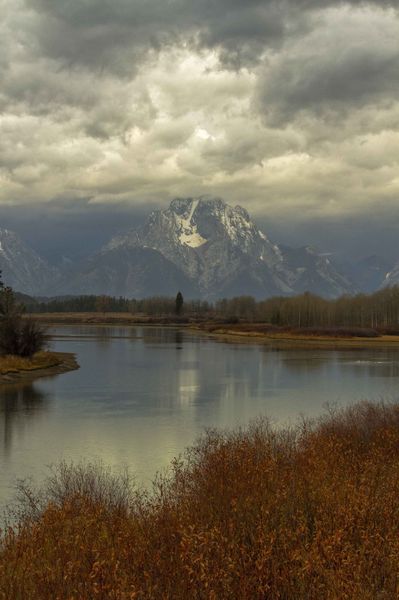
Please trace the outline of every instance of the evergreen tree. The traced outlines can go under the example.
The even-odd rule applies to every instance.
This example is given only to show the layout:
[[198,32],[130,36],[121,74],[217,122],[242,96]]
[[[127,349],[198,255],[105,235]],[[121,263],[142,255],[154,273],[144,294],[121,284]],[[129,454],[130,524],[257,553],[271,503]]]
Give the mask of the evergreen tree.
[[180,315],[182,311],[184,302],[183,296],[180,291],[177,294],[175,302],[175,311],[177,315]]

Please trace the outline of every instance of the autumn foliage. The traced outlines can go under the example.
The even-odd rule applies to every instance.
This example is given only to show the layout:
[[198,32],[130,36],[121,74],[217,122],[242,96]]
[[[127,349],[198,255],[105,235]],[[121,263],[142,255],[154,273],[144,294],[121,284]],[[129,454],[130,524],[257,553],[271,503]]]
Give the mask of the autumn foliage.
[[181,599],[354,600],[391,600],[399,596],[399,406],[363,403],[345,411],[330,414],[315,423],[303,423],[295,429],[275,430],[265,421],[255,422],[247,430],[230,433],[209,432],[180,459],[174,462],[169,475],[157,479],[151,492],[136,491],[126,477],[114,477],[104,469],[94,466],[60,466],[50,480],[43,495],[36,496],[28,489],[24,489],[25,503],[19,515],[19,524],[3,531],[0,552],[0,598],[7,600]]

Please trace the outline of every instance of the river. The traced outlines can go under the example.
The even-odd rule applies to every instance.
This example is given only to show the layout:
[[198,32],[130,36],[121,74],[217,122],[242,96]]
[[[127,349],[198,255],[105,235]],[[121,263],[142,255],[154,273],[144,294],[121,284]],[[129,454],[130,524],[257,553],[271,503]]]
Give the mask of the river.
[[277,426],[297,422],[300,415],[318,416],[330,405],[343,406],[364,399],[396,399],[398,395],[399,371],[399,350],[392,348],[347,349],[339,350],[283,347],[253,343],[228,343],[186,330],[157,327],[76,326],[52,327],[52,350],[74,352],[81,367],[78,371],[40,380],[28,385],[12,385],[0,388],[0,509],[11,502],[15,494],[16,479],[30,478],[39,483],[48,473],[48,467],[61,461],[100,460],[114,467],[128,466],[140,484],[149,485],[156,472],[164,468],[208,427],[227,428],[243,425],[261,415],[269,417]]

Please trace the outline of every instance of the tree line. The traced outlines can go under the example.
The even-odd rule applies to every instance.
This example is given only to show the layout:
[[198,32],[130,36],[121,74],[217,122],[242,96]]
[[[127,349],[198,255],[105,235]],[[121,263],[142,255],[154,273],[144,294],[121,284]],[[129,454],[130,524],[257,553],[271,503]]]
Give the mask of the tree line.
[[399,327],[399,286],[391,286],[369,295],[365,294],[359,294],[352,296],[345,295],[335,299],[327,299],[308,293],[289,298],[285,297],[271,298],[257,304],[257,309],[259,317],[268,322],[279,326],[308,327],[354,327],[378,329]]
[[45,302],[25,301],[25,305],[28,311],[32,313],[78,312],[121,313],[141,314],[153,316],[172,315],[172,314],[181,313],[196,315],[210,314],[213,309],[212,303],[202,300],[184,300],[182,295],[178,293],[176,297],[157,296],[140,299],[129,299],[122,297],[115,297],[104,295],[97,296],[93,295],[74,297],[51,299]]
[[[308,292],[295,296],[278,296],[259,301],[250,296],[243,296],[211,302],[204,300],[185,300],[179,311],[186,316],[195,318],[227,320],[232,322],[236,320],[269,323],[275,325],[301,328],[306,327],[340,327],[387,328],[399,326],[399,286],[391,286],[371,294],[344,295],[336,299],[326,299]],[[46,302],[37,302],[26,307],[31,312],[123,312],[153,316],[176,315],[176,297],[152,297],[141,299],[130,299],[119,297],[87,295],[87,296],[53,299]]]

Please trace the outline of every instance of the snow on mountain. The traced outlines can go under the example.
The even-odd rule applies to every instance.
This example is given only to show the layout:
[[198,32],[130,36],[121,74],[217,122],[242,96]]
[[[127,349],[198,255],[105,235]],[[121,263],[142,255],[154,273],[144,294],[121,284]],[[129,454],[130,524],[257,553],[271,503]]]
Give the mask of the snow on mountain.
[[10,286],[17,291],[29,294],[40,294],[45,293],[54,282],[58,275],[55,269],[51,268],[35,251],[22,241],[20,237],[14,232],[7,229],[0,229],[0,267],[4,284]]
[[178,239],[180,244],[190,246],[188,247],[197,248],[207,242],[198,232],[197,224],[193,220],[193,216],[200,200],[192,200],[188,215],[181,216],[175,215],[175,218],[178,231]]
[[[0,267],[3,271],[3,281],[17,290],[31,295],[106,294],[139,297],[154,295],[174,295],[179,288],[186,297],[200,297],[211,299],[241,295],[251,295],[259,299],[275,295],[288,295],[309,291],[331,298],[357,289],[327,257],[309,246],[297,249],[276,246],[254,223],[245,209],[239,206],[232,207],[220,199],[198,198],[176,198],[167,209],[152,212],[143,226],[114,237],[98,252],[86,259],[73,264],[69,261],[59,271],[51,267],[30,248],[14,233],[4,229],[0,231]],[[399,267],[391,273],[390,278],[399,280]]]
[[112,239],[106,248],[147,246],[158,251],[180,269],[199,286],[202,295],[210,298],[233,293],[251,293],[258,297],[262,297],[275,293],[286,293],[291,291],[282,278],[279,269],[283,269],[281,253],[254,224],[245,210],[238,206],[234,208],[219,199],[183,199],[179,198],[172,201],[168,209],[153,212],[143,227]]
[[387,273],[380,287],[382,288],[388,286],[399,285],[399,262],[394,265],[394,266],[392,270]]
[[[350,285],[325,258],[313,251],[285,249],[284,253],[277,245],[272,244],[264,233],[258,229],[245,209],[239,206],[232,207],[220,199],[188,198],[179,198],[172,201],[167,209],[153,212],[143,227],[115,237],[110,241],[105,250],[121,247],[145,247],[157,250],[197,284],[203,296],[209,298],[245,294],[260,298],[276,294],[292,294],[305,288],[331,297],[349,291]],[[300,256],[303,264],[296,263]]]
[[113,238],[107,246],[108,248],[123,245],[135,246],[144,244],[170,254],[189,248],[197,249],[207,244],[218,242],[222,239],[227,240],[247,253],[253,252],[257,249],[264,254],[263,259],[278,263],[281,259],[278,248],[271,245],[266,236],[254,225],[245,209],[239,206],[233,208],[220,199],[174,199],[167,210],[153,211],[143,228],[132,230],[126,234]]

